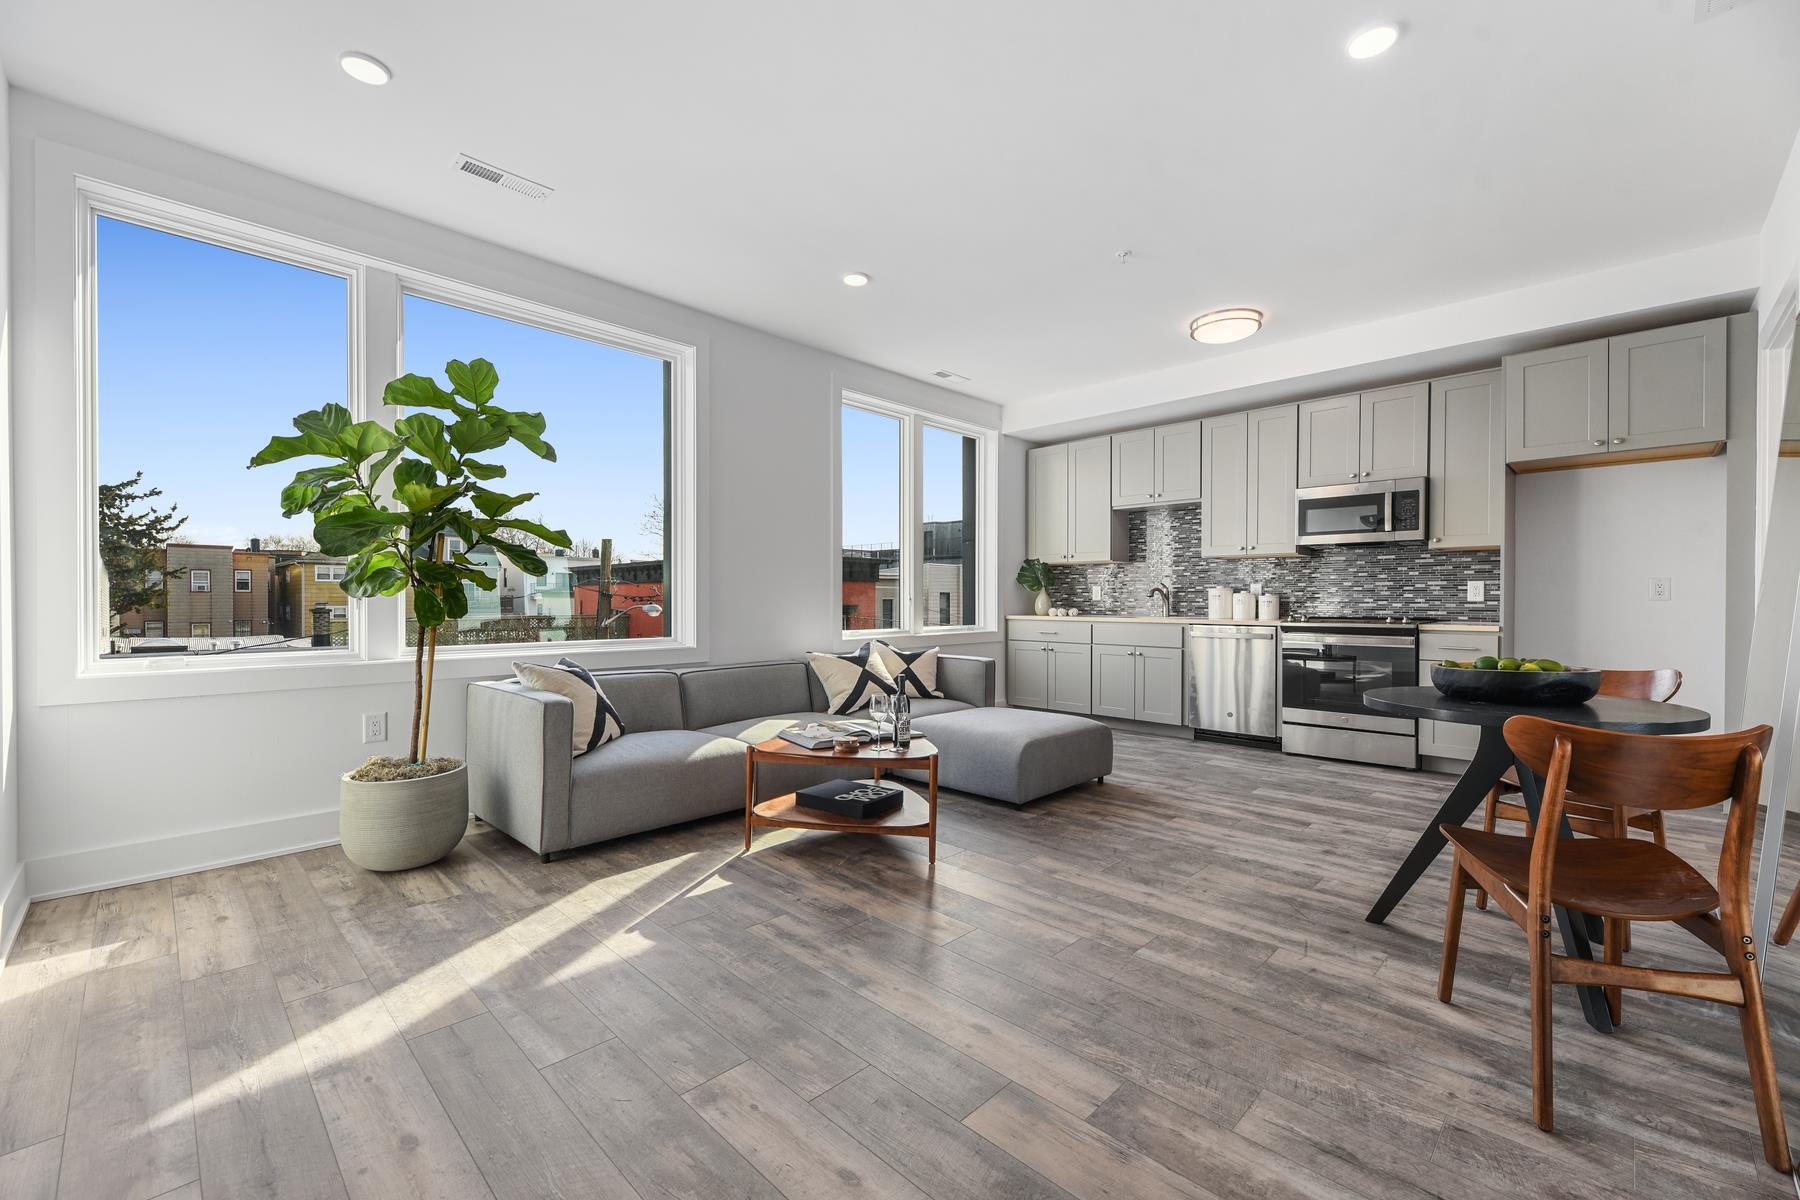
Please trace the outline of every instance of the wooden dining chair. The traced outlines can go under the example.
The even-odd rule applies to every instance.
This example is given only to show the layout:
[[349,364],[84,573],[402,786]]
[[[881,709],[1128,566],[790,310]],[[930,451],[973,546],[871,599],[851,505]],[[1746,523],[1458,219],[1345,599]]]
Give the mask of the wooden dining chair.
[[[1570,796],[1566,817],[1575,831],[1596,836],[1628,836],[1630,828],[1649,831],[1657,845],[1667,845],[1661,811],[1609,811]],[[1679,670],[1667,668],[1650,670],[1603,670],[1599,695],[1667,702],[1680,690],[1684,678]],[[1529,813],[1517,797],[1521,790],[1515,767],[1509,767],[1487,797],[1483,829],[1493,832],[1499,820],[1522,822],[1530,834]],[[1485,910],[1488,898],[1485,889],[1477,892],[1476,907]]]
[[1786,946],[1791,941],[1800,922],[1800,884],[1798,882],[1787,903],[1773,936],[1773,940],[1776,945]]
[[[1732,734],[1674,738],[1594,730],[1518,715],[1504,725],[1505,740],[1522,763],[1546,781],[1537,829],[1529,838],[1446,824],[1440,828],[1454,848],[1438,993],[1441,1002],[1451,1002],[1465,892],[1480,885],[1528,935],[1533,1115],[1540,1129],[1553,1130],[1551,1001],[1554,984],[1602,986],[1612,1001],[1622,987],[1730,1004],[1738,1013],[1767,1162],[1787,1172],[1790,1158],[1753,939],[1748,879],[1763,761],[1772,731],[1768,725]],[[1561,819],[1572,794],[1588,804],[1644,810],[1697,809],[1732,801],[1721,847],[1716,889],[1701,873],[1664,847],[1638,838],[1560,838]],[[1620,961],[1621,927],[1635,921],[1676,922],[1724,957],[1726,971],[1700,972],[1627,966]],[[1600,917],[1607,927],[1604,962],[1552,953],[1553,905]]]

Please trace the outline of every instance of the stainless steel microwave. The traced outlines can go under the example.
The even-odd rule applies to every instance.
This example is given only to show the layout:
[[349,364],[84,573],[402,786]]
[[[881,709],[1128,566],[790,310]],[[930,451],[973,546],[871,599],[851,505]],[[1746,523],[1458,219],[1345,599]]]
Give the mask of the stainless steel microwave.
[[1427,479],[1415,477],[1392,480],[1296,489],[1297,545],[1321,545],[1424,541]]

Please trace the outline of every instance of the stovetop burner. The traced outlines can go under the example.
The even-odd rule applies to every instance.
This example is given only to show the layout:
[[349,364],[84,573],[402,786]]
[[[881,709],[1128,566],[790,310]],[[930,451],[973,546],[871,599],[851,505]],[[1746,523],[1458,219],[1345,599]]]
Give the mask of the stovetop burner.
[[1425,619],[1411,616],[1370,617],[1365,615],[1304,613],[1295,615],[1283,621],[1282,624],[1307,625],[1412,626],[1422,623]]

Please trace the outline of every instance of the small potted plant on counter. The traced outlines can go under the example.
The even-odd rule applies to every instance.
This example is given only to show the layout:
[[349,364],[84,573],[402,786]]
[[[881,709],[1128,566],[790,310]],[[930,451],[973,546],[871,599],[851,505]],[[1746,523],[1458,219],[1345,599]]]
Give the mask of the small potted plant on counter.
[[1036,592],[1035,613],[1040,616],[1048,614],[1050,610],[1049,590],[1054,581],[1050,568],[1041,559],[1029,558],[1023,561],[1016,577],[1016,582],[1025,589]]
[[408,410],[390,429],[373,421],[353,421],[346,407],[334,403],[293,418],[297,436],[277,436],[249,462],[252,468],[310,456],[326,462],[300,470],[281,493],[283,516],[312,513],[315,539],[324,554],[347,557],[342,589],[357,599],[410,593],[418,631],[414,659],[411,735],[406,758],[373,758],[340,779],[340,832],[344,852],[354,862],[373,871],[403,870],[432,863],[457,846],[467,828],[467,773],[460,759],[428,756],[432,683],[439,626],[468,614],[467,586],[493,591],[497,581],[465,554],[478,545],[490,547],[527,575],[542,576],[548,567],[519,537],[568,549],[568,534],[510,515],[536,493],[506,494],[484,485],[507,476],[505,468],[476,457],[516,442],[540,458],[554,462],[542,414],[512,412],[492,402],[499,375],[489,361],[447,363],[448,392],[429,377],[409,373],[385,386],[382,403]]

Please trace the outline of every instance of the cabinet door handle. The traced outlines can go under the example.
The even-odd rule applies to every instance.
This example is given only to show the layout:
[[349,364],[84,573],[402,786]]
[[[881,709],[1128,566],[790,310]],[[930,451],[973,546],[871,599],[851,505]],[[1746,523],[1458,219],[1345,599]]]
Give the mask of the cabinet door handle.
[[1625,444],[1624,443],[1626,439],[1622,437],[1612,438],[1612,444],[1617,445]]
[[1597,447],[1605,446],[1604,438],[1600,440],[1595,440],[1592,444]]
[[1433,537],[1430,542],[1435,545],[1441,543],[1442,539],[1441,537]]
[[1350,473],[1349,478],[1354,479],[1358,478],[1358,473],[1354,471]]

